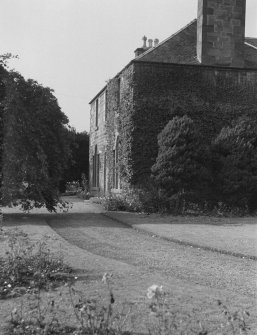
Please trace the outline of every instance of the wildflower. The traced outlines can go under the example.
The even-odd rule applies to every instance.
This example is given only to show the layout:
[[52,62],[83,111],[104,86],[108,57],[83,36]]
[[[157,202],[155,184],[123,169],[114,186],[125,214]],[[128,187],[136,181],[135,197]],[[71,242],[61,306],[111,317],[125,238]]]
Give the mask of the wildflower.
[[110,279],[112,276],[112,274],[108,273],[104,273],[102,280],[102,281],[104,284],[108,283]]
[[14,308],[11,313],[12,314],[17,314],[17,310],[18,309]]
[[157,295],[162,293],[163,289],[163,287],[161,286],[155,285],[156,284],[152,285],[152,286],[148,288],[147,292],[147,296],[150,300],[151,299]]

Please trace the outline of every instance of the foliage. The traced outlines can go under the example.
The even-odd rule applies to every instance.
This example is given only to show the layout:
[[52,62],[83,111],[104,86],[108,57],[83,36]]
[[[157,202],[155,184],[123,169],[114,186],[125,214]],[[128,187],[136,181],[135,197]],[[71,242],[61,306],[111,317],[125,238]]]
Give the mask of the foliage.
[[128,190],[124,190],[119,194],[112,194],[101,198],[101,203],[106,210],[111,211],[119,211],[138,212],[143,211],[143,204],[140,199],[140,192],[127,189]]
[[36,207],[46,206],[49,211],[54,211],[59,201],[58,192],[60,177],[68,159],[70,154],[69,143],[66,137],[66,132],[65,127],[68,121],[67,117],[63,114],[51,89],[42,86],[32,79],[26,80],[19,74],[15,72],[10,72],[8,78],[5,83],[6,89],[6,96],[3,103],[4,107],[3,126],[3,153],[2,176],[2,204],[9,204],[18,200],[21,204],[25,204],[29,201]]
[[170,335],[193,334],[202,335],[215,334],[225,335],[230,334],[235,335],[244,334],[248,334],[249,327],[246,320],[251,315],[246,311],[241,311],[231,312],[224,303],[218,300],[218,304],[222,309],[222,316],[225,320],[220,322],[219,326],[215,327],[214,329],[210,329],[205,320],[200,320],[189,315],[182,313],[178,310],[172,310],[166,300],[166,293],[161,286],[153,285],[147,289],[147,297],[152,301],[149,305],[150,312],[149,314],[148,331],[150,335]]
[[35,307],[30,314],[30,319],[24,319],[23,311],[19,312],[16,307],[12,312],[11,317],[11,323],[8,335],[16,334],[29,335],[35,334],[36,335],[90,335],[88,334],[99,335],[132,334],[128,331],[124,332],[123,329],[125,328],[131,314],[132,308],[135,304],[125,303],[118,307],[117,305],[114,311],[114,305],[115,301],[111,281],[111,274],[105,273],[102,280],[107,287],[108,293],[108,302],[106,306],[101,302],[96,301],[95,299],[83,298],[81,292],[74,289],[70,282],[66,282],[69,292],[70,301],[76,321],[77,325],[73,326],[64,325],[59,321],[58,316],[61,310],[59,305],[53,299],[45,306],[43,306],[41,297],[38,294]]
[[231,312],[228,308],[222,301],[218,300],[218,305],[221,307],[224,320],[221,324],[222,331],[224,335],[230,331],[233,335],[240,334],[247,334],[250,329],[250,328],[247,323],[247,319],[250,315],[249,311],[243,310],[245,311],[239,311]]
[[203,327],[201,322],[196,319],[192,319],[190,315],[183,314],[178,310],[172,310],[166,300],[166,293],[161,286],[153,285],[148,288],[147,295],[150,300],[149,308],[150,312],[148,318],[148,322],[147,326],[149,335],[168,335],[172,334],[176,335],[183,334],[191,334],[206,335],[210,333]]
[[81,189],[77,192],[77,196],[80,198],[88,200],[90,198],[89,185],[88,179],[86,177],[84,173],[82,173],[81,182]]
[[0,277],[0,299],[18,296],[28,292],[29,291],[35,289],[47,288],[50,282],[54,282],[60,279],[56,275],[58,273],[71,270],[63,262],[62,257],[53,257],[47,247],[46,239],[38,243],[33,243],[29,240],[27,234],[17,229],[5,231],[5,233],[7,240],[8,250],[5,252],[7,257],[1,260]]
[[153,176],[157,184],[165,193],[174,204],[173,206],[178,210],[184,200],[194,199],[196,202],[204,199],[204,195],[211,179],[208,167],[206,163],[209,154],[208,149],[204,144],[197,128],[192,120],[186,116],[173,118],[166,126],[160,134],[158,138],[159,150],[156,162],[152,168]]
[[254,212],[257,208],[257,120],[252,118],[243,117],[236,121],[229,127],[224,127],[214,141],[213,146],[213,156],[214,164],[213,168],[214,172],[216,193],[218,193],[219,200],[231,207],[237,207]]
[[16,59],[19,57],[16,55],[14,55],[10,53],[5,53],[7,54],[1,54],[0,57],[0,65],[4,67],[4,68],[8,68],[9,66],[8,67],[8,62],[12,59]]
[[[237,119],[241,115],[256,115],[256,86],[254,80],[245,80],[251,70],[241,71],[233,69],[227,72],[217,68],[213,69],[209,68],[148,62],[139,62],[135,61],[128,66],[117,76],[108,82],[107,87],[108,94],[107,105],[107,115],[105,129],[107,148],[101,148],[102,152],[106,149],[108,170],[108,189],[112,189],[112,153],[118,135],[120,145],[119,152],[119,169],[121,177],[121,183],[127,183],[133,187],[141,187],[141,180],[151,175],[151,168],[155,161],[158,154],[158,148],[157,137],[167,123],[175,117],[189,116],[197,127],[206,145],[210,144],[224,126],[228,127],[233,119]],[[119,77],[122,77],[122,85],[120,85],[120,99],[117,99]],[[213,201],[218,199],[212,199],[212,193],[210,189],[207,195]]]
[[178,309],[175,310],[170,307],[167,298],[167,293],[163,290],[162,286],[153,285],[147,289],[147,297],[150,301],[147,312],[148,321],[146,322],[139,318],[138,312],[138,306],[134,303],[127,303],[120,307],[114,297],[113,290],[111,283],[111,274],[105,273],[102,281],[107,285],[108,295],[108,301],[107,305],[94,299],[84,298],[81,297],[81,292],[77,291],[68,283],[68,287],[70,300],[77,323],[76,326],[69,326],[65,323],[60,322],[59,318],[59,314],[62,310],[57,302],[51,299],[44,307],[40,295],[37,295],[34,308],[29,312],[30,318],[26,319],[21,308],[20,313],[15,307],[11,314],[11,320],[8,335],[20,334],[23,335],[91,335],[129,335],[138,334],[135,330],[132,320],[137,315],[137,321],[141,326],[144,322],[149,335],[181,335],[185,334],[192,335],[229,335],[227,334],[236,335],[242,334],[247,335],[250,329],[246,322],[250,314],[246,311],[242,311],[231,312],[226,305],[219,301],[218,302],[222,312],[222,318],[218,321],[221,323],[212,330],[205,320],[200,320],[194,313],[194,316],[185,314]]
[[67,130],[67,136],[70,140],[71,146],[71,155],[66,168],[62,174],[62,179],[60,182],[60,188],[61,192],[64,192],[68,181],[69,182],[78,181],[83,187],[83,174],[84,178],[88,178],[89,158],[89,134],[86,132],[77,133],[74,129]]

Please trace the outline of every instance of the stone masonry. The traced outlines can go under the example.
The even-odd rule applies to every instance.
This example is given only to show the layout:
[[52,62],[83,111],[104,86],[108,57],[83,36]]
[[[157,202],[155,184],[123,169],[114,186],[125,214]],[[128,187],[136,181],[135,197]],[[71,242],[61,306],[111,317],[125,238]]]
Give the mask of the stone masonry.
[[245,27],[245,22],[246,0],[198,0],[198,16],[197,39],[197,57],[201,64],[206,65],[215,65],[237,67],[244,67],[244,49]]

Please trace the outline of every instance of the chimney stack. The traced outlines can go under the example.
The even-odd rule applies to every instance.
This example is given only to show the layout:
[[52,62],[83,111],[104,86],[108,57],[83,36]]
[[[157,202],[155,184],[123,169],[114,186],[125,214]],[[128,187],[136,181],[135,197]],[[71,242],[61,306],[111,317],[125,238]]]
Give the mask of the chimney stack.
[[197,38],[197,57],[201,64],[206,65],[212,65],[236,67],[244,67],[244,49],[246,0],[198,0]]
[[[143,53],[147,50],[153,48],[153,39],[148,39],[148,47],[146,43],[147,43],[147,37],[145,36],[142,38],[143,42],[143,46],[141,48],[137,48],[135,51],[135,57],[137,57]],[[159,41],[160,40],[156,39],[154,41],[154,47],[156,47],[158,45]]]
[[148,49],[146,44],[147,40],[147,37],[145,36],[144,35],[142,39],[143,41],[143,46],[139,48],[138,48],[134,51],[135,55],[135,57],[137,57],[141,54],[143,53]]

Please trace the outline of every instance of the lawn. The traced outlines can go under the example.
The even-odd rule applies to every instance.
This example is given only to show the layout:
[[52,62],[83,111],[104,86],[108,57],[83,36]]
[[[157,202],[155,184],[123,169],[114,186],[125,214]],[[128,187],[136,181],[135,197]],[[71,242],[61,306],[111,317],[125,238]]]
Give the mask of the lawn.
[[[253,330],[248,334],[255,335],[257,328],[256,301],[256,287],[251,286],[256,270],[255,261],[242,259],[228,255],[221,255],[203,250],[192,250],[188,247],[153,238],[149,234],[144,235],[113,222],[107,227],[99,222],[104,218],[95,219],[94,215],[98,215],[101,211],[99,206],[92,207],[89,202],[75,202],[70,215],[44,214],[44,211],[36,211],[30,215],[24,214],[18,214],[11,210],[5,216],[5,229],[12,229],[18,227],[24,232],[28,234],[31,241],[38,243],[46,236],[48,246],[54,256],[60,254],[68,265],[72,266],[76,277],[74,288],[80,295],[89,298],[95,298],[103,304],[108,304],[109,295],[106,285],[101,281],[104,273],[109,272],[113,273],[112,282],[115,300],[114,308],[121,312],[123,302],[133,303],[133,310],[137,319],[136,331],[146,330],[143,325],[148,310],[149,300],[146,295],[148,287],[154,284],[163,285],[166,292],[169,305],[173,308],[198,317],[202,319],[203,324],[208,321],[213,326],[217,326],[222,318],[222,308],[216,304],[218,299],[222,300],[232,311],[246,310],[251,312],[249,322]],[[186,224],[188,218],[173,218],[173,223],[168,222],[171,218],[154,215],[149,216],[125,214],[126,220],[133,218],[133,223],[137,227],[149,229],[150,233],[154,229],[165,236],[188,238],[191,242],[194,235],[196,243],[202,243],[211,233],[214,227],[215,234],[207,241],[212,241],[216,247],[227,249],[223,242],[215,242],[218,232],[227,225],[220,224],[220,219],[213,219],[214,224],[205,225],[202,218],[192,218],[191,224]],[[52,291],[46,292],[42,290],[42,307],[53,300],[58,307],[58,317],[62,323],[76,324],[76,320],[70,299],[68,286],[61,286]],[[4,300],[0,300],[0,335],[4,334],[4,328],[10,318],[11,311],[15,308],[23,310],[26,318],[33,302],[29,293],[23,296]],[[0,257],[5,255],[6,248],[6,239],[2,236],[0,247]],[[182,228],[187,226],[188,230],[193,224],[195,234],[183,234]],[[67,239],[77,238],[81,237],[80,247],[68,242]],[[171,234],[170,229],[174,225],[178,225],[176,236]],[[233,240],[237,241],[239,232],[230,238],[229,245],[233,245]],[[245,242],[242,252],[252,252]],[[246,224],[252,227],[256,226],[246,219]],[[116,213],[121,221],[122,213]],[[234,223],[236,229],[243,226]],[[70,230],[66,229],[67,225],[75,228]],[[195,228],[202,234],[198,237]],[[246,232],[242,239],[249,238]],[[88,216],[83,216],[83,212],[89,212]],[[233,227],[229,226],[230,231],[233,235]],[[85,237],[85,247],[82,242]],[[55,229],[52,230],[47,222]]]
[[133,213],[115,212],[108,212],[108,216],[130,225],[137,229],[142,229],[153,234],[166,238],[200,246],[208,247],[233,253],[238,253],[244,255],[257,257],[257,217],[232,218],[200,216],[196,217],[192,216],[177,216],[153,214],[149,215]]

